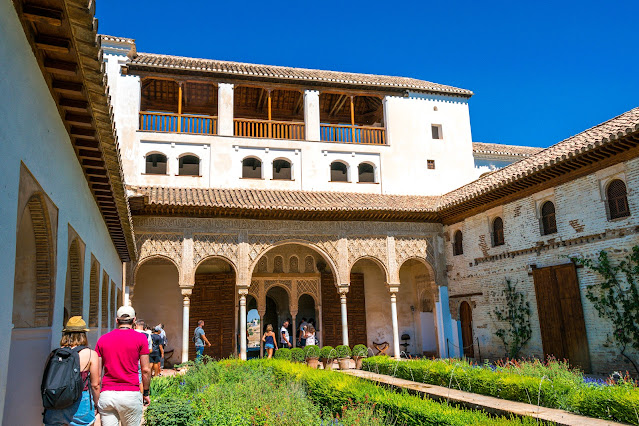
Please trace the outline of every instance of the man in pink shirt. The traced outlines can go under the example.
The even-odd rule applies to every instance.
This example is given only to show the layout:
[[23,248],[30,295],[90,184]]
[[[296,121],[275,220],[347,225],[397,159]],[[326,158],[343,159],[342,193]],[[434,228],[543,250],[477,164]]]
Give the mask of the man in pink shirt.
[[[102,426],[139,426],[142,420],[143,406],[150,403],[149,395],[150,371],[148,341],[146,335],[136,332],[133,328],[135,321],[135,310],[129,306],[121,306],[117,312],[117,328],[99,338],[95,348],[104,369],[100,398],[98,404],[98,410],[101,416]],[[140,394],[140,382],[138,374],[138,362],[141,368],[143,393]]]

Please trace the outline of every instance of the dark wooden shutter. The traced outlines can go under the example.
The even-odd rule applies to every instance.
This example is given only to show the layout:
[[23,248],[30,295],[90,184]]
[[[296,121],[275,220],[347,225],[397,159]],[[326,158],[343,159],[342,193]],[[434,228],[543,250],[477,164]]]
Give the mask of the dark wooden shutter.
[[[337,291],[332,274],[322,274],[321,282],[322,302],[322,315],[323,345],[329,345],[334,347],[342,344],[342,337],[341,306],[340,297]],[[355,273],[351,275],[351,282],[349,291],[347,295],[347,308],[349,335],[349,344],[351,347],[356,344],[367,344],[366,314],[365,303],[364,275]]]
[[566,359],[574,366],[580,367],[586,372],[590,372],[590,361],[587,337],[579,287],[574,263],[537,269],[533,271],[535,289],[543,348],[545,357],[553,356],[559,359]]
[[470,305],[465,301],[460,304],[460,316],[462,333],[463,351],[465,356],[469,358],[474,358],[473,332],[472,329],[472,311]]
[[195,359],[195,348],[191,338],[199,320],[205,320],[204,331],[212,346],[205,348],[204,354],[217,359],[226,358],[233,354],[235,338],[234,334],[235,326],[235,274],[195,274],[195,285],[192,291],[190,313],[189,329],[190,333],[189,354],[190,359]]

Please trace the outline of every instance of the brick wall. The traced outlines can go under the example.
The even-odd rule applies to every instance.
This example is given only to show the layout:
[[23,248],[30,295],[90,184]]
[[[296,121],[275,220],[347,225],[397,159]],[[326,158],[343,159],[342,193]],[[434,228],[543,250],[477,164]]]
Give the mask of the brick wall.
[[[530,264],[539,268],[569,262],[567,256],[595,257],[601,249],[608,251],[614,261],[625,256],[633,246],[639,244],[639,191],[633,189],[639,185],[639,157],[631,160],[485,212],[444,228],[449,241],[446,252],[451,311],[454,319],[458,319],[458,309],[461,301],[468,301],[473,309],[473,333],[480,343],[475,348],[475,355],[480,351],[482,358],[500,358],[505,352],[502,343],[494,334],[499,327],[490,316],[495,306],[504,302],[502,294],[506,279],[511,279],[520,291],[524,291],[531,306],[532,338],[519,355],[542,357],[543,351]],[[624,370],[633,368],[621,356],[615,347],[606,347],[606,337],[613,329],[607,320],[600,319],[592,304],[585,297],[585,288],[600,281],[598,277],[583,267],[577,270],[593,372],[606,374],[615,369]],[[626,182],[631,217],[609,221],[601,188],[612,179],[618,177]],[[557,233],[542,237],[537,211],[545,200],[554,201],[556,211]],[[503,217],[505,244],[497,247],[491,247],[491,222],[497,216]],[[459,229],[463,231],[464,255],[452,256],[452,235]]]

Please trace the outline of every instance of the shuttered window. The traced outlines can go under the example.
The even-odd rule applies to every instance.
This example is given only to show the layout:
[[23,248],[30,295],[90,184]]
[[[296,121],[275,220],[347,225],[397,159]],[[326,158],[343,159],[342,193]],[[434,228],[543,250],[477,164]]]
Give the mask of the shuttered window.
[[453,254],[455,255],[459,255],[463,254],[463,238],[462,233],[460,230],[456,231],[454,235],[453,250]]
[[504,245],[505,241],[504,240],[504,235],[503,220],[498,216],[493,222],[493,246],[497,246]]
[[626,185],[623,181],[616,179],[610,183],[607,189],[607,195],[610,219],[615,219],[630,216],[629,206],[628,205]]
[[550,201],[546,201],[542,206],[541,210],[542,232],[543,235],[547,235],[552,234],[557,232],[556,220],[555,213],[555,205]]

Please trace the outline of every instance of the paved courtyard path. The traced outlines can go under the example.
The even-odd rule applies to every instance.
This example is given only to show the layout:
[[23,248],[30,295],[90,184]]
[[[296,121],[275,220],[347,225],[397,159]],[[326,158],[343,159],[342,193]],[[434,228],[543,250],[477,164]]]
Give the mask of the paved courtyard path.
[[443,402],[448,400],[453,403],[458,404],[466,408],[479,409],[492,414],[506,416],[512,414],[520,416],[529,416],[544,421],[554,422],[558,425],[565,426],[590,426],[623,425],[615,422],[577,415],[563,410],[547,408],[529,404],[501,399],[458,390],[396,378],[389,376],[361,370],[343,370],[342,372],[350,375],[419,393],[432,399]]

